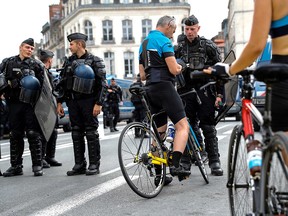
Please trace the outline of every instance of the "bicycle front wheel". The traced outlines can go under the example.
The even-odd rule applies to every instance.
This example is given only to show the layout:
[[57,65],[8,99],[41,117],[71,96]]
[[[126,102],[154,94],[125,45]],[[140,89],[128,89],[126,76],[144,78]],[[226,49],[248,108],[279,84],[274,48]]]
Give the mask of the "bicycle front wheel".
[[288,139],[287,135],[283,132],[277,132],[272,138],[270,143],[267,147],[263,152],[263,160],[261,174],[261,206],[261,211],[265,213],[262,215],[288,215]]
[[233,129],[231,135],[229,144],[228,155],[228,180],[227,185],[230,205],[231,215],[236,216],[242,216],[247,214],[253,212],[252,186],[250,179],[250,172],[247,165],[247,154],[245,141],[243,131],[243,125],[236,125]]
[[163,187],[165,181],[166,171],[166,165],[162,163],[159,165],[152,164],[152,160],[149,156],[150,153],[160,158],[164,158],[164,153],[159,143],[156,138],[154,133],[150,129],[146,127],[144,123],[136,122],[132,122],[127,125],[122,131],[118,143],[118,157],[121,170],[124,177],[127,183],[134,192],[140,196],[146,198],[152,198],[157,196],[161,191]]

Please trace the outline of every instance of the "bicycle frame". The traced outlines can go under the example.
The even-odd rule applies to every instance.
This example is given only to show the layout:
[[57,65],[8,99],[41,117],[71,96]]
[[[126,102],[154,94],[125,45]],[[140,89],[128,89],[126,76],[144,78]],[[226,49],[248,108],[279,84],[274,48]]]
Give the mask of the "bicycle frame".
[[252,118],[256,120],[259,125],[263,125],[263,119],[262,115],[252,102],[252,92],[253,88],[251,84],[251,80],[250,75],[247,75],[243,77],[244,84],[243,87],[244,96],[243,94],[242,105],[242,111],[241,109],[242,115],[242,119],[244,135],[246,141],[250,141],[250,140],[254,139],[254,131],[253,127]]
[[[166,146],[164,144],[163,140],[160,136],[159,131],[158,133],[157,127],[153,119],[154,119],[154,117],[160,114],[165,112],[166,111],[161,111],[158,113],[151,115],[150,111],[149,110],[148,100],[146,96],[146,94],[144,94],[144,98],[142,99],[142,103],[143,103],[145,108],[147,112],[147,116],[149,120],[150,124],[149,125],[151,129],[152,127],[154,132],[156,136],[156,137],[161,145],[163,151],[164,149],[164,159],[153,155],[152,151],[149,152],[148,155],[152,160],[152,164],[159,165],[164,164],[169,167],[167,155],[168,150]],[[196,135],[192,128],[192,127],[188,121],[190,133],[192,134],[193,140],[200,151],[202,151],[203,150],[201,146],[196,137]],[[185,93],[180,96],[183,96],[191,93],[195,93],[194,89],[189,92]],[[186,149],[187,147],[189,152],[192,150],[190,149],[189,149],[188,145],[186,145]],[[148,138],[151,139],[151,138],[152,137]]]
[[[271,100],[271,91],[272,93],[271,85],[267,84],[266,91],[265,101],[266,99],[264,115],[262,116],[260,112],[254,105],[252,102],[252,92],[253,88],[251,84],[251,80],[250,75],[243,76],[244,81],[243,90],[244,93],[242,101],[242,117],[243,131],[246,145],[249,141],[253,141],[255,133],[254,132],[253,123],[252,118],[260,125],[261,129],[261,134],[262,140],[260,140],[262,144],[262,158],[267,150],[267,145],[269,141],[273,134],[270,126],[271,120],[271,113],[266,111],[272,109],[270,104]],[[250,176],[253,194],[253,206],[254,212],[259,213],[262,203],[260,202],[261,192],[260,188],[261,186],[261,172],[260,175]]]

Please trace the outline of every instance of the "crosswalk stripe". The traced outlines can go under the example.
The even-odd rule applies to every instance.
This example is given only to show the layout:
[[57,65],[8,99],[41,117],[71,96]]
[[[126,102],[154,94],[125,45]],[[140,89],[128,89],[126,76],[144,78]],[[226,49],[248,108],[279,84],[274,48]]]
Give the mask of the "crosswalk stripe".
[[125,184],[126,182],[123,176],[118,177],[101,184],[94,187],[88,189],[71,197],[61,201],[56,204],[50,206],[32,214],[29,216],[57,216],[65,213],[80,205],[81,205],[112,190]]

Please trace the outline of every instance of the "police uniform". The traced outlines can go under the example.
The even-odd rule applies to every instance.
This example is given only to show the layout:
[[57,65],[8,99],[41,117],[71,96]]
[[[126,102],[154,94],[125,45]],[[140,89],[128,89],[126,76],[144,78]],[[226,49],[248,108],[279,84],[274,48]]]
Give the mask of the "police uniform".
[[[38,60],[31,58],[20,59],[20,55],[19,55],[4,59],[0,66],[0,70],[3,77],[7,82],[7,85],[1,86],[1,93],[5,93],[5,97],[9,108],[10,144],[10,157],[11,167],[2,175],[6,177],[23,174],[22,165],[22,156],[24,149],[24,135],[25,131],[28,139],[32,162],[32,169],[35,176],[43,176],[42,165],[42,154],[41,149],[42,145],[41,140],[41,129],[36,117],[34,110],[34,106],[39,96],[44,77],[44,65]],[[30,38],[24,41],[23,41],[21,45],[27,44],[34,47],[34,40]],[[0,82],[2,85],[6,81]]]
[[[68,176],[80,174],[92,175],[99,173],[100,159],[100,148],[99,135],[97,130],[99,125],[97,117],[93,116],[93,109],[95,104],[102,106],[106,94],[107,88],[105,66],[102,59],[86,51],[79,59],[75,53],[64,62],[63,69],[60,74],[60,80],[55,90],[62,93],[58,95],[57,102],[60,103],[66,101],[70,118],[72,130],[72,136],[74,151],[75,164],[71,171],[66,172]],[[69,42],[76,40],[87,41],[87,36],[80,33],[74,33],[67,36]],[[85,157],[85,141],[84,139],[85,135],[87,140],[89,161],[89,168],[86,170],[87,163]]]
[[[221,61],[220,51],[212,41],[198,36],[191,43],[184,34],[178,35],[177,48],[175,51],[175,57],[183,60],[189,66],[181,75],[177,77],[180,81],[178,87],[178,92],[181,94],[190,91],[194,88],[198,94],[190,94],[183,97],[186,105],[185,109],[187,117],[189,118],[190,123],[197,135],[198,140],[202,143],[203,141],[198,125],[200,120],[200,124],[205,140],[205,149],[208,154],[210,169],[211,167],[212,174],[219,175],[223,175],[223,171],[220,166],[217,133],[215,126],[216,123],[214,118],[215,114],[215,103],[217,94],[222,94],[223,89],[221,85],[212,85],[200,90],[200,88],[212,80],[206,79],[191,80],[190,73],[194,70],[202,70]],[[185,20],[185,25],[190,26],[198,24],[198,19],[193,15]],[[186,155],[182,159],[183,164],[189,163]]]
[[[51,166],[62,166],[62,163],[58,162],[55,158],[56,146],[56,141],[58,136],[57,123],[58,125],[57,121],[54,129],[48,141],[47,142],[45,138],[43,138],[42,152],[43,158],[43,168],[48,168]],[[40,50],[39,58],[44,64],[46,60],[47,61],[48,58],[52,58],[54,57],[54,53],[52,51],[48,50]],[[52,74],[49,70],[49,68],[45,68],[47,69],[46,71],[51,85],[53,89],[54,87],[54,78]]]
[[[118,131],[118,130],[116,127],[116,126],[118,122],[120,113],[119,108],[119,102],[122,101],[122,90],[120,86],[116,84],[117,85],[114,85],[110,84],[110,85],[108,88],[107,98],[107,102],[109,106],[109,115],[107,116],[108,118],[110,129],[111,132]],[[112,77],[111,81],[115,81],[114,77],[113,79]],[[112,91],[110,92],[109,93],[109,88]]]
[[[131,98],[131,102],[132,102],[135,108],[133,112],[133,116],[136,122],[142,122],[145,118],[146,115],[144,106],[141,99],[141,96],[140,96],[133,94],[132,94]],[[143,85],[141,81],[140,74],[137,75],[137,81],[132,84],[131,84],[130,88],[132,88],[136,86],[138,87],[142,87]],[[140,131],[139,128],[135,128],[135,137],[141,137]]]

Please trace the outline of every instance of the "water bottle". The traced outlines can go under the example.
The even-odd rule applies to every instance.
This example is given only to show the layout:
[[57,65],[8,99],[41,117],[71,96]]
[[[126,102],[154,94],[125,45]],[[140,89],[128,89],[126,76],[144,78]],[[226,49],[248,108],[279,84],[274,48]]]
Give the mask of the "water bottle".
[[175,133],[175,129],[173,124],[171,122],[168,126],[167,134],[166,141],[170,143],[172,143],[174,139]]
[[255,177],[256,173],[260,174],[262,162],[262,151],[260,142],[256,140],[252,140],[254,141],[250,141],[247,145],[247,149],[248,153],[247,158],[248,162],[248,166],[250,170],[250,174]]

